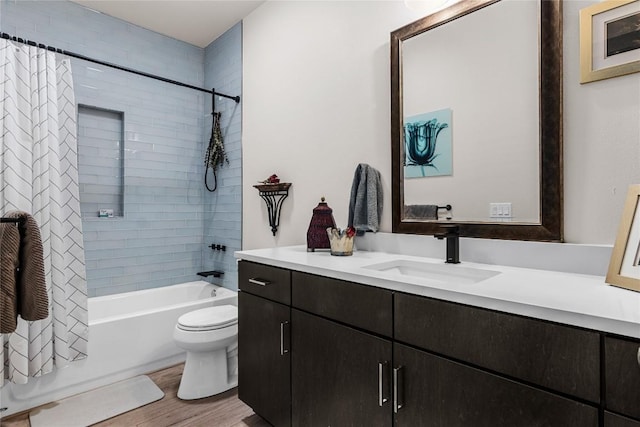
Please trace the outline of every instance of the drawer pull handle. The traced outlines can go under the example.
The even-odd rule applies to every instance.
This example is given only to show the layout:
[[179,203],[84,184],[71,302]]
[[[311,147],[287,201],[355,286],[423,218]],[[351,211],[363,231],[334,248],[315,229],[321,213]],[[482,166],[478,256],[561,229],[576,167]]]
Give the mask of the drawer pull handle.
[[402,375],[403,365],[393,369],[393,409],[394,413],[398,413],[398,412],[404,405],[404,396],[402,380]]
[[266,286],[270,284],[271,282],[254,278],[250,278],[248,281],[253,284],[261,286]]
[[385,369],[388,365],[388,361],[378,362],[378,403],[381,408],[388,400],[388,399],[384,394],[385,389],[384,384],[384,380],[385,374],[384,376]]
[[285,327],[288,327],[289,323],[289,321],[285,321],[280,323],[280,355],[283,356],[289,352],[289,348],[285,348]]

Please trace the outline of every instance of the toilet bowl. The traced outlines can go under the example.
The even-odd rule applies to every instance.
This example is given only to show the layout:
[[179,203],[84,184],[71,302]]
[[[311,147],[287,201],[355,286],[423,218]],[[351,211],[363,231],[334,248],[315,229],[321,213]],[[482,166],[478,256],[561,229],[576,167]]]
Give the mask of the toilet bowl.
[[228,358],[237,356],[237,343],[238,323],[237,307],[232,305],[222,305],[197,310],[181,315],[174,329],[173,337],[176,345],[187,352],[186,360],[177,396],[181,399],[188,400],[206,397],[221,393],[232,388],[237,385],[237,373],[232,368],[238,367],[236,363],[229,364]]

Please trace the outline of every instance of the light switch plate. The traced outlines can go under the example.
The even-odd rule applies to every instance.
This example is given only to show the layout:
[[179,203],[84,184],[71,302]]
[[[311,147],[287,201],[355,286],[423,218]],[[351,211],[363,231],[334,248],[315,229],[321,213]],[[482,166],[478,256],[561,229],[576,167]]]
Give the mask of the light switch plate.
[[512,207],[510,202],[505,202],[503,203],[490,203],[490,213],[489,218],[512,218]]

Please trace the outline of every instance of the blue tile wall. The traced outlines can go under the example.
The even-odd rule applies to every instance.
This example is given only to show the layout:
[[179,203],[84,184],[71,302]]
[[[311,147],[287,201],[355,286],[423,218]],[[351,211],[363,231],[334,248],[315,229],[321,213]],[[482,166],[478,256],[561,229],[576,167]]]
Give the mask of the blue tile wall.
[[[223,116],[223,129],[231,163],[220,172],[221,187],[215,194],[205,193],[203,182],[204,165],[203,159],[210,132],[210,95],[204,93],[72,58],[76,103],[124,113],[124,217],[108,219],[86,218],[83,222],[89,296],[96,296],[156,287],[199,279],[195,272],[215,267],[225,270],[224,286],[237,288],[232,250],[240,247],[240,108],[232,101],[217,101]],[[138,27],[67,1],[24,1],[0,0],[0,31],[95,58],[201,87],[218,87],[221,92],[239,94],[241,86],[241,26],[235,27],[205,50]],[[223,255],[216,254],[206,247],[212,240],[230,247]]]
[[[216,96],[215,103],[216,111],[221,112],[221,126],[225,149],[229,162],[217,171],[218,189],[214,192],[205,191],[203,198],[204,212],[204,236],[206,245],[203,254],[203,262],[206,270],[220,270],[225,272],[221,283],[226,287],[237,290],[237,264],[232,252],[241,249],[241,203],[242,199],[241,176],[241,113],[242,101],[237,105],[235,101]],[[209,45],[205,50],[205,86],[224,94],[242,96],[242,24],[238,23]],[[211,134],[212,123],[210,115],[205,124],[205,134],[207,142]],[[206,246],[214,243],[224,245],[228,248],[225,252],[212,250]],[[206,113],[211,112],[211,100],[207,98],[204,107]]]

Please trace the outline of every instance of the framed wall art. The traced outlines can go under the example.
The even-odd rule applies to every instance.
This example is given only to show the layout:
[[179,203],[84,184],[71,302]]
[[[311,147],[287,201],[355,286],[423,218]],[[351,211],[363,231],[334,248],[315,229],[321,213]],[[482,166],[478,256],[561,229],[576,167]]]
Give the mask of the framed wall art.
[[586,83],[633,73],[640,72],[640,0],[607,0],[580,10],[580,55],[581,83]]
[[420,114],[405,118],[403,132],[405,140],[405,149],[404,178],[416,178],[448,175],[452,175],[452,138],[451,134],[452,114],[452,109],[444,109],[427,113]]
[[613,285],[640,292],[640,184],[630,186],[624,208],[623,213],[611,258],[606,278],[606,282]]

